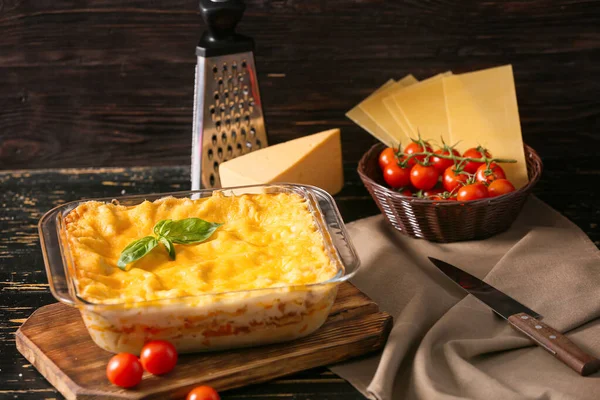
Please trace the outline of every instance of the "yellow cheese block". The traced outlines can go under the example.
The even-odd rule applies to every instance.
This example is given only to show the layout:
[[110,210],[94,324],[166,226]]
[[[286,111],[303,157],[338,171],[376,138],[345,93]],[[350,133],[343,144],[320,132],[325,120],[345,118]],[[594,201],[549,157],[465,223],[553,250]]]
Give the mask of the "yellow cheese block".
[[414,84],[418,82],[412,75],[407,75],[393,85],[384,89],[375,95],[369,98],[359,105],[359,106],[383,131],[393,138],[395,142],[393,147],[397,147],[398,143],[406,143],[409,139],[408,133],[396,121],[383,104],[383,99],[392,94],[406,87]]
[[219,168],[219,173],[222,186],[226,187],[281,182],[313,185],[321,188],[333,195],[337,193],[342,189],[344,180],[343,175],[340,129],[334,129],[307,136],[261,149],[222,163]]
[[525,185],[528,180],[513,73],[511,65],[499,67],[443,78],[450,137],[452,143],[460,142],[457,147],[461,151],[481,145],[489,149],[493,156],[497,158],[506,158],[518,160],[516,164],[501,164],[509,179],[517,189]]
[[422,138],[439,141],[441,137],[447,144],[449,142],[448,119],[447,118],[443,84],[442,77],[449,76],[453,73],[448,71],[406,88],[384,99],[384,104],[392,116],[396,119],[397,123],[404,127],[409,133],[410,137],[417,138],[420,133]]
[[[389,147],[393,146],[396,142],[387,133],[382,130],[372,118],[361,109],[359,104],[346,113],[346,116],[358,125],[377,139]],[[395,83],[394,79],[390,79],[364,100],[363,102],[374,96]]]

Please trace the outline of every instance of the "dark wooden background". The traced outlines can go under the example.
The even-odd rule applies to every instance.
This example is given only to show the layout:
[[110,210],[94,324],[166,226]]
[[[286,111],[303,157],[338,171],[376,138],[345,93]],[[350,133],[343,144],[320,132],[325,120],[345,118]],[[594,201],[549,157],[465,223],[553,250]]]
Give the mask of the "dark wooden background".
[[[584,169],[594,164],[600,141],[600,5],[599,1],[563,0],[490,1],[308,0],[250,0],[239,30],[257,40],[256,58],[271,144],[339,125],[343,130],[346,161],[355,161],[373,139],[345,118],[344,113],[385,80],[411,73],[421,79],[448,69],[459,72],[509,63],[513,63],[525,141],[540,149],[549,168],[560,168],[555,162],[566,150]],[[188,165],[190,155],[195,46],[204,27],[193,0],[100,0],[90,1],[46,0],[0,0],[0,169],[101,166]]]
[[[81,198],[188,188],[195,47],[203,27],[195,1],[169,0],[0,0],[0,171],[0,218],[0,398],[46,399],[61,398],[14,349],[14,331],[35,308],[54,301],[47,286],[36,229],[40,215],[56,204]],[[342,127],[347,182],[343,192],[335,197],[346,222],[378,212],[354,172],[358,158],[375,141],[343,116],[345,112],[386,80],[410,73],[421,79],[449,69],[458,72],[513,63],[525,140],[539,152],[546,167],[534,193],[575,222],[600,247],[600,209],[597,194],[600,181],[600,1],[569,0],[461,0],[251,0],[239,30],[255,38],[257,65],[271,144],[332,127]],[[358,393],[323,368],[273,382],[228,393],[226,398],[359,399]],[[121,170],[108,167],[161,165],[169,167]],[[9,170],[57,168],[49,171],[14,172]],[[61,170],[70,167],[92,167],[92,170]]]

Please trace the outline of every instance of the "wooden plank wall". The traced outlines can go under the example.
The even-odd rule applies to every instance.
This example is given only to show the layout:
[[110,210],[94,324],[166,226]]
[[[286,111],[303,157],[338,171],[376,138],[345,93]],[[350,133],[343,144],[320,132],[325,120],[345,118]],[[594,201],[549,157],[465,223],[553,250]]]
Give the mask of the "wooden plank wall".
[[[565,150],[568,157],[580,157],[578,168],[592,167],[595,157],[585,150],[599,146],[600,108],[600,2],[576,0],[463,0],[459,2],[439,0],[249,0],[239,31],[256,38],[256,55],[271,144],[332,127],[343,128],[345,161],[354,162],[374,140],[344,117],[343,113],[387,79],[413,73],[420,79],[448,69],[460,72],[508,63],[514,66],[525,140],[538,149],[549,168],[560,168]],[[190,153],[195,46],[203,27],[196,1],[170,0],[0,0],[0,169],[188,164]]]

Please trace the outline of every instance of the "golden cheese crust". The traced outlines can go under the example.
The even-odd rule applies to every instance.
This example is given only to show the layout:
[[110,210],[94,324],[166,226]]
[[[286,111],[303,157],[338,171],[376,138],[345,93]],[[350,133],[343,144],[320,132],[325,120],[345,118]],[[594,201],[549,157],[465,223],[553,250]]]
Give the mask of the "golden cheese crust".
[[[323,238],[317,227],[305,201],[300,195],[286,193],[270,194],[247,194],[239,196],[226,196],[216,191],[211,197],[196,200],[167,197],[151,202],[147,201],[135,206],[125,206],[92,201],[81,204],[65,217],[66,235],[76,276],[76,287],[80,297],[94,303],[115,304],[199,295],[203,294],[324,282],[333,277],[338,270],[325,251]],[[224,224],[206,241],[198,244],[176,245],[176,260],[170,260],[166,251],[160,244],[148,254],[134,263],[129,271],[123,271],[116,267],[121,252],[130,242],[153,234],[153,227],[159,221],[165,219],[177,220],[192,217]]]

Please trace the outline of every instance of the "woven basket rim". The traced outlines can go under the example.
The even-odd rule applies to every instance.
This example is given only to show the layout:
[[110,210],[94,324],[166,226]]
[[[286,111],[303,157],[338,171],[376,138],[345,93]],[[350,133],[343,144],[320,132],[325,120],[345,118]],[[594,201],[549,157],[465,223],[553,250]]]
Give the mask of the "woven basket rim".
[[381,143],[376,143],[364,153],[359,162],[357,170],[360,177],[377,189],[396,199],[413,203],[428,204],[435,203],[436,206],[450,207],[465,204],[472,204],[485,203],[492,204],[496,202],[504,202],[510,197],[518,196],[521,193],[528,191],[539,181],[543,168],[543,164],[537,152],[530,146],[524,143],[525,154],[526,158],[531,156],[535,156],[539,162],[540,168],[534,169],[533,174],[526,185],[515,191],[499,196],[461,202],[457,201],[443,201],[432,199],[424,199],[413,197],[407,197],[384,186],[376,182],[364,172],[367,157],[378,148],[385,148],[385,145]]

